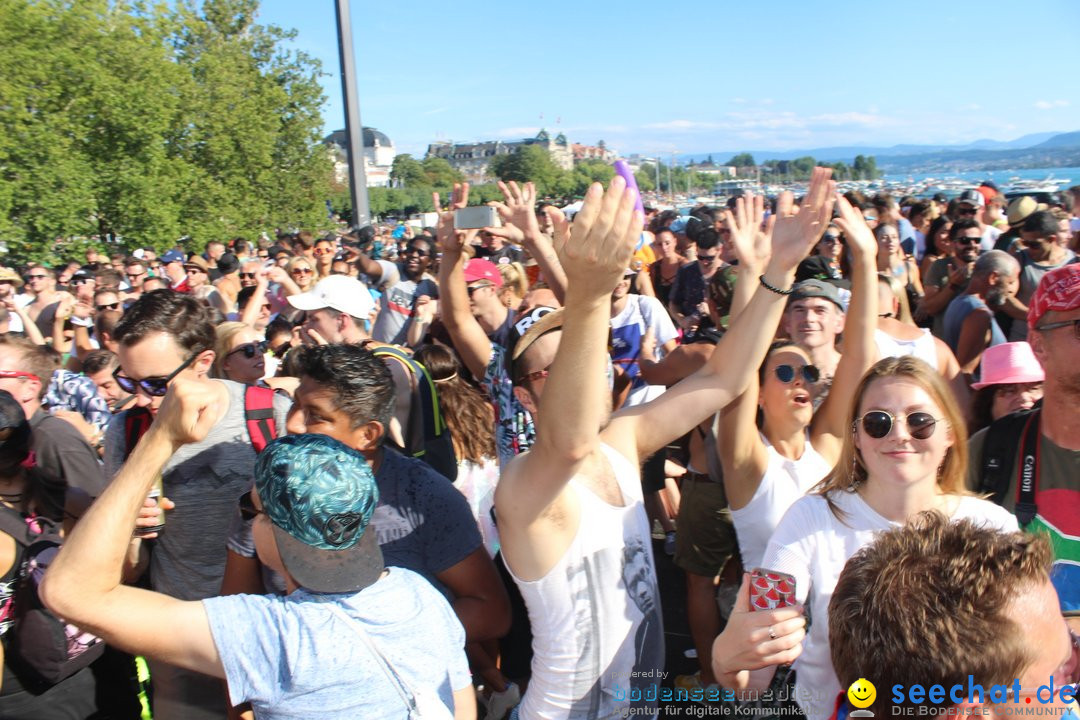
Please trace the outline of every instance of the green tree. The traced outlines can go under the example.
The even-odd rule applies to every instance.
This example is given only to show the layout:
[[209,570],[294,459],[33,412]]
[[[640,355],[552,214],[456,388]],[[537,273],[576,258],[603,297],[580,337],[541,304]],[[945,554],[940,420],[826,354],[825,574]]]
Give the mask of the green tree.
[[649,192],[655,190],[655,166],[647,164],[643,164],[634,175],[640,191],[645,192]]
[[755,167],[755,161],[751,153],[739,153],[730,158],[726,164],[727,166],[744,167]]
[[435,157],[427,157],[420,163],[427,180],[426,185],[439,188],[450,189],[454,183],[463,181],[463,176],[458,170],[454,169],[446,159]]
[[192,236],[199,247],[206,239],[253,234],[285,225],[324,227],[332,174],[328,154],[320,141],[322,96],[317,62],[285,45],[292,34],[255,24],[256,0],[205,0],[197,10],[193,0],[172,7],[114,0],[0,0],[0,38],[5,48],[0,67],[0,235],[18,260],[55,261],[87,241],[117,240],[123,245],[171,246],[182,236]]
[[390,176],[395,183],[403,187],[425,186],[429,184],[423,165],[409,154],[397,154],[394,159],[391,167]]
[[555,164],[546,150],[535,145],[522,145],[513,153],[495,157],[489,165],[488,173],[504,181],[534,182],[542,195],[554,191],[564,171]]

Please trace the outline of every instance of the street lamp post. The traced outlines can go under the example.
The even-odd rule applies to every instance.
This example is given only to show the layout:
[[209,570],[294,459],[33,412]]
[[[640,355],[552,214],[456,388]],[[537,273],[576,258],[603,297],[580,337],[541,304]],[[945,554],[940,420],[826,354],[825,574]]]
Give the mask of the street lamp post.
[[353,207],[352,228],[358,228],[370,224],[370,211],[364,166],[364,149],[360,116],[356,86],[354,54],[352,45],[349,0],[336,0],[336,9],[337,31],[343,95],[345,105],[346,133],[348,138],[347,157],[349,172],[350,193]]

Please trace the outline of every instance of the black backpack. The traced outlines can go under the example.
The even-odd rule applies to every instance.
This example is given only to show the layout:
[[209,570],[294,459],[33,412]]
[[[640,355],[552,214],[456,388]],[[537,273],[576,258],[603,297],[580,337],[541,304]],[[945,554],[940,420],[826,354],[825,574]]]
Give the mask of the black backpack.
[[375,356],[396,361],[415,377],[416,385],[411,394],[409,427],[403,428],[405,447],[399,449],[406,454],[423,461],[451,481],[457,480],[457,461],[450,432],[441,413],[436,385],[425,367],[399,348],[387,345],[377,345],[370,348]]
[[22,551],[15,573],[12,598],[14,622],[8,633],[8,652],[6,659],[13,667],[24,670],[48,685],[55,685],[91,664],[103,654],[105,643],[99,638],[61,620],[43,605],[38,594],[38,587],[49,565],[56,556],[63,543],[60,524],[42,517],[29,520],[7,506],[0,506],[0,530],[13,538]]

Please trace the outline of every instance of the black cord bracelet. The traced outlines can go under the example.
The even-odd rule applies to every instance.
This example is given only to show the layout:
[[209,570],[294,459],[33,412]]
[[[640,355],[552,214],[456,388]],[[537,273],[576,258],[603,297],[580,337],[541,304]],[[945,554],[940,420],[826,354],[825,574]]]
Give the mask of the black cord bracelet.
[[786,290],[783,290],[774,286],[767,282],[763,274],[759,277],[759,281],[764,288],[772,292],[782,296],[787,296],[792,294],[794,290],[794,286]]

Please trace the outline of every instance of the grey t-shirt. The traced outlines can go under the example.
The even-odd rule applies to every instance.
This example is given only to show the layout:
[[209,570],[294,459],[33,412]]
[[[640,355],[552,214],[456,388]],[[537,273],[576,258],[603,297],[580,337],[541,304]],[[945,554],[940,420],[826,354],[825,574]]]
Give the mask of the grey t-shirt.
[[[226,380],[219,380],[227,386],[230,405],[222,418],[201,442],[183,446],[170,458],[163,471],[164,492],[177,506],[167,514],[165,530],[154,542],[150,571],[154,590],[184,600],[197,600],[217,595],[220,591],[224,570],[227,534],[239,497],[252,488],[255,454],[244,419],[244,385]],[[124,411],[111,423],[105,442],[106,477],[112,478],[123,464],[126,448]],[[284,435],[286,416],[292,401],[277,394],[274,399],[274,412],[278,435]]]
[[467,687],[472,681],[464,651],[465,631],[444,598],[417,575],[405,569],[393,568],[381,580],[355,594],[320,595],[300,589],[287,596],[233,595],[203,600],[212,635],[224,667],[232,704],[250,701],[257,717],[278,720],[381,718],[407,718],[407,708],[376,658],[352,628],[327,608],[331,602],[362,625],[372,642],[409,691],[424,689],[435,693],[448,708],[453,708],[453,691]]
[[[449,594],[435,576],[458,564],[482,545],[482,538],[467,501],[451,482],[423,462],[405,456],[390,448],[384,448],[383,457],[375,476],[380,496],[371,520],[387,566],[406,568],[422,576],[441,592]],[[234,521],[228,542],[229,549],[243,557],[256,557],[250,522],[244,523]],[[268,589],[282,588],[284,583],[265,574],[263,579]]]
[[406,279],[403,269],[385,261],[379,261],[385,271],[378,284],[384,294],[381,300],[381,306],[371,336],[377,341],[391,344],[404,345],[407,337],[407,327],[412,318],[415,301],[420,295],[426,295],[434,299],[438,299],[438,285],[430,276],[425,275],[417,282]]

